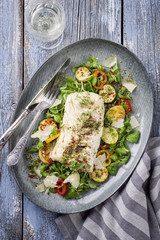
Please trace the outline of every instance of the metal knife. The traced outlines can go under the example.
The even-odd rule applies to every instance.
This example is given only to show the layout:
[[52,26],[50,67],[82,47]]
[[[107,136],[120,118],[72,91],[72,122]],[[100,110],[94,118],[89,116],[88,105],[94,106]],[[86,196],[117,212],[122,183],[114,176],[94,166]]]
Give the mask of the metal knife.
[[69,58],[65,60],[65,61],[59,68],[55,73],[53,77],[50,80],[36,95],[26,107],[24,111],[21,114],[13,123],[3,135],[1,136],[0,141],[0,152],[4,146],[9,139],[17,128],[21,123],[27,116],[35,107],[36,105],[42,101],[42,97],[45,90],[50,82],[54,79],[56,75],[60,73],[63,74],[66,69],[70,63],[71,59]]

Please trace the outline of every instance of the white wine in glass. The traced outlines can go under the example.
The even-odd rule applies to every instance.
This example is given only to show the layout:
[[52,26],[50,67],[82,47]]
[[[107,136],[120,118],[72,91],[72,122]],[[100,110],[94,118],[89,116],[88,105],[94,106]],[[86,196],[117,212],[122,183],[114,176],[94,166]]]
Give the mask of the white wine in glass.
[[63,38],[63,33],[65,26],[65,15],[64,10],[60,4],[57,1],[53,0],[41,0],[33,1],[35,0],[30,0],[26,9],[26,22],[28,29],[29,32],[37,39],[44,44],[40,47],[47,48],[45,49],[50,48],[49,49],[57,47],[61,42]]

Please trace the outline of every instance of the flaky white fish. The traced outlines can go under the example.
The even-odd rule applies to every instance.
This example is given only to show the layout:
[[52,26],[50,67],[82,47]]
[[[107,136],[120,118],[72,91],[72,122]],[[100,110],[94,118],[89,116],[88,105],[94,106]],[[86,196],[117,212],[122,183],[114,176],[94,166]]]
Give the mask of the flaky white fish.
[[65,107],[65,111],[63,121],[63,126],[61,130],[60,137],[59,137],[55,146],[53,150],[50,154],[50,158],[54,160],[63,162],[67,164],[71,164],[76,161],[82,163],[82,170],[89,172],[93,171],[94,162],[98,148],[100,144],[100,140],[102,135],[104,120],[104,102],[101,96],[95,93],[83,92],[81,93],[73,93],[68,96],[66,102]]

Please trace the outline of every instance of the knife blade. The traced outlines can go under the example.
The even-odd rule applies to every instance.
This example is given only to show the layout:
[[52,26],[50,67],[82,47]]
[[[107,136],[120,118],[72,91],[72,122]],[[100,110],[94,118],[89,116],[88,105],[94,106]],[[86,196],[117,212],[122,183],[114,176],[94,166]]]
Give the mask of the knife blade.
[[70,57],[69,59],[68,57],[59,68],[58,68],[53,76],[42,88],[30,102],[26,107],[19,117],[17,118],[7,130],[1,137],[0,140],[0,152],[4,146],[9,139],[15,131],[17,128],[27,116],[36,106],[37,104],[41,102],[44,96],[44,92],[48,86],[53,82],[57,75],[62,74],[63,76],[63,74],[69,65],[71,61]]

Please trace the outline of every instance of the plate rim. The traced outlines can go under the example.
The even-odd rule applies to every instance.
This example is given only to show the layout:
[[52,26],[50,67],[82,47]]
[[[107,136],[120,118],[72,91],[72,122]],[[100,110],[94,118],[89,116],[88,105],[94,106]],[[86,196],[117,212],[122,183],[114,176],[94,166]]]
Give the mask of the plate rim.
[[[71,214],[81,212],[92,209],[111,197],[122,187],[129,178],[135,169],[144,153],[147,144],[149,139],[152,128],[153,120],[154,103],[153,98],[153,88],[147,71],[140,59],[133,52],[123,45],[113,41],[101,38],[88,38],[77,41],[76,41],[66,46],[59,50],[54,54],[42,63],[38,69],[34,72],[28,83],[27,83],[20,96],[14,113],[12,118],[12,122],[14,121],[17,113],[16,112],[19,105],[23,96],[24,91],[28,91],[29,87],[37,73],[46,63],[48,61],[52,58],[53,58],[61,52],[62,52],[68,48],[70,48],[74,45],[78,44],[82,42],[96,41],[100,41],[111,44],[115,45],[119,48],[123,49],[128,52],[128,54],[132,55],[140,65],[147,80],[147,81],[151,88],[152,110],[151,114],[150,129],[147,136],[146,141],[144,145],[143,150],[139,158],[134,167],[129,172],[127,178],[124,179],[118,187],[114,190],[110,196],[104,199],[103,199],[96,204],[92,204],[91,206],[85,205],[83,205],[84,208],[80,210],[68,211],[59,210],[58,212],[55,208],[55,211],[54,211],[36,202],[36,200],[32,199],[29,194],[23,191],[23,189],[16,176],[16,172],[14,168],[16,166],[11,166],[11,170],[15,178],[17,184],[22,192],[31,202],[40,207],[43,209],[53,212],[61,213],[66,214]],[[11,143],[12,138],[11,136],[11,140],[9,142],[9,149],[11,152],[12,148]]]

